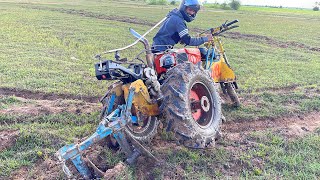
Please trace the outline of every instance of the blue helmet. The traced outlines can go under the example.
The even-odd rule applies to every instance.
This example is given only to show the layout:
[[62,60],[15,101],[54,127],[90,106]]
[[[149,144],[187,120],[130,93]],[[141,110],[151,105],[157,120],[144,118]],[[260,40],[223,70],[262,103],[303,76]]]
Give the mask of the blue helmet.
[[[184,18],[187,22],[190,22],[194,20],[198,11],[200,10],[200,6],[202,5],[200,1],[198,0],[182,0],[180,5],[179,10],[182,14]],[[186,11],[186,7],[188,7],[194,10],[195,12],[195,14],[193,15],[189,15]]]

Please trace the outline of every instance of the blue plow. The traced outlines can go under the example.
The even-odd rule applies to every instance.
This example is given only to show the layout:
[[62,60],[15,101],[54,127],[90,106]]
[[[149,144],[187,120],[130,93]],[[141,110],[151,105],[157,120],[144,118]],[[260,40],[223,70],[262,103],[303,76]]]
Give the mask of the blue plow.
[[[126,135],[123,129],[128,123],[136,122],[136,117],[131,115],[131,111],[132,103],[134,95],[134,88],[130,88],[126,104],[119,105],[117,109],[112,112],[100,122],[97,128],[95,133],[81,143],[66,145],[57,151],[56,155],[63,164],[63,171],[70,179],[73,175],[65,163],[70,160],[84,179],[90,179],[94,178],[92,173],[81,155],[81,154],[91,146],[101,140],[110,135],[113,135],[117,142],[128,158],[125,160],[129,164],[134,164],[137,158],[143,153],[147,154],[148,156],[157,160],[154,156],[145,149],[141,144],[131,137],[127,136]],[[128,143],[127,137],[129,137],[133,146]],[[110,103],[113,104],[112,99]]]

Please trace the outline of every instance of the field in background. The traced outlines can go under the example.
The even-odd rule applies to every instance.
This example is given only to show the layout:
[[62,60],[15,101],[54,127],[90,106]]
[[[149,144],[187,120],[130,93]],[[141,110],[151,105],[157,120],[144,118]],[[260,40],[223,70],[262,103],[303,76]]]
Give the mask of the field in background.
[[[98,82],[94,76],[94,54],[123,46],[135,41],[127,29],[131,27],[142,34],[164,17],[174,6],[149,6],[137,1],[76,1],[69,0],[57,1],[41,0],[0,1],[0,133],[0,139],[5,133],[17,138],[17,142],[0,150],[0,178],[23,174],[29,171],[29,177],[41,176],[41,172],[53,168],[46,164],[56,150],[65,144],[90,134],[99,122],[98,117],[100,107],[96,103],[106,90],[108,82]],[[298,125],[313,132],[304,137],[288,135],[271,126],[271,129],[261,128],[262,133],[253,132],[254,128],[247,133],[234,134],[233,129],[225,131],[231,135],[220,141],[217,149],[208,151],[193,151],[178,147],[163,149],[156,146],[155,153],[167,160],[169,165],[164,168],[154,167],[147,169],[143,166],[137,169],[129,168],[129,177],[139,176],[161,178],[168,177],[172,178],[177,177],[201,178],[235,176],[248,177],[255,176],[269,178],[320,178],[319,138],[319,114],[313,112],[320,111],[320,31],[320,12],[303,10],[243,7],[238,11],[228,11],[206,8],[198,14],[197,19],[188,25],[193,36],[201,29],[218,26],[227,20],[239,19],[241,27],[227,33],[223,39],[231,65],[236,72],[240,89],[239,93],[243,106],[237,109],[224,105],[224,112],[227,119],[233,123],[242,122],[246,125],[262,122],[270,123],[272,119],[287,118],[285,122],[292,123],[290,119],[303,121],[312,118],[312,128],[305,124]],[[143,47],[139,45],[131,50],[121,53],[121,57],[133,58]],[[50,177],[63,177],[59,168],[55,174],[52,170]],[[156,31],[146,37],[151,41]],[[156,142],[161,143],[160,139],[167,138],[162,134]],[[48,169],[37,169],[39,163]],[[112,59],[114,55],[109,55],[105,58]],[[172,166],[177,168],[168,172]]]

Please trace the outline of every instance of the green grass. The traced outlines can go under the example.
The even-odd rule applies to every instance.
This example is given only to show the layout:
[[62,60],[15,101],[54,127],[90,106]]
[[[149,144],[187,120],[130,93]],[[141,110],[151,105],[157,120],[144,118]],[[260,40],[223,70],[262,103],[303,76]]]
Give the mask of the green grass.
[[289,141],[282,137],[272,132],[265,134],[259,133],[252,135],[251,140],[257,144],[246,152],[242,152],[240,160],[246,165],[244,169],[242,169],[242,176],[250,179],[254,177],[256,178],[261,177],[275,179],[273,178],[296,179],[316,179],[320,177],[320,164],[319,162],[320,158],[319,154],[320,146],[320,137],[316,134],[309,135],[305,137],[296,139],[292,141]]
[[79,115],[63,113],[61,114],[35,116],[5,116],[1,115],[0,120],[0,130],[11,129],[15,129],[19,130],[19,136],[14,146],[12,146],[0,152],[0,178],[9,176],[11,172],[23,166],[30,166],[43,157],[41,156],[52,156],[58,149],[67,144],[73,143],[76,138],[82,138],[91,134],[95,129],[98,122],[98,113],[87,115]]
[[[109,15],[124,16],[155,23],[163,17],[169,9],[153,6],[141,5],[136,8],[130,3],[115,3],[104,1],[98,4],[91,1],[66,1],[51,3],[34,1],[35,3],[24,4],[18,3],[3,3],[0,19],[0,36],[5,40],[0,43],[1,50],[0,57],[1,61],[0,72],[1,87],[8,87],[28,90],[81,95],[98,96],[104,93],[109,82],[98,82],[94,76],[93,64],[97,62],[92,56],[107,49],[112,49],[123,46],[134,40],[128,32],[128,28],[132,27],[141,33],[147,30],[150,26],[141,25],[96,18],[100,16],[105,17]],[[296,47],[282,48],[257,39],[258,42],[239,39],[224,39],[226,50],[232,66],[236,72],[239,80],[239,84],[244,96],[249,92],[266,88],[287,87],[294,85],[319,85],[316,80],[320,78],[318,71],[320,65],[317,60],[320,56],[319,52],[310,51]],[[263,11],[221,11],[217,12],[206,11],[199,13],[197,20],[190,24],[190,27],[205,28],[218,25],[226,19],[232,20],[236,18],[240,20],[240,28],[234,30],[242,33],[267,36],[276,41],[286,42],[291,41],[303,43],[314,48],[318,43],[318,23],[314,23],[314,20],[306,20],[310,16],[302,14],[297,18],[289,13],[286,18],[268,14]],[[121,53],[122,57],[134,57],[142,47],[138,46],[132,50]],[[90,14],[90,17],[84,17],[80,14],[84,11]],[[257,18],[251,18],[250,13],[258,13]],[[76,10],[75,14],[65,13],[71,9]],[[146,37],[152,39],[154,32]],[[262,110],[254,108],[254,113]],[[113,59],[113,55],[108,55],[107,58]]]
[[[0,61],[0,87],[6,87],[36,91],[78,95],[102,96],[110,82],[99,82],[94,76],[94,55],[104,51],[124,46],[134,41],[128,30],[129,26],[142,33],[149,29],[151,25],[141,25],[145,22],[154,24],[163,18],[173,6],[149,6],[140,1],[88,1],[84,0],[42,1],[37,0],[27,1],[0,1]],[[238,110],[224,105],[224,113],[228,120],[244,120],[267,119],[306,113],[320,110],[319,82],[320,76],[320,53],[303,47],[291,46],[282,49],[277,43],[299,42],[309,47],[319,47],[320,14],[309,10],[303,10],[248,7],[243,6],[239,11],[216,10],[208,8],[198,14],[197,19],[188,25],[191,28],[205,29],[222,24],[226,20],[240,19],[239,28],[232,31],[258,36],[252,40],[223,38],[230,62],[237,75],[240,89],[239,95],[243,104]],[[319,157],[317,152],[319,145],[319,135],[313,134],[307,137],[288,142],[283,137],[276,135],[256,135],[260,138],[253,139],[259,146],[251,147],[238,158],[234,159],[234,152],[222,147],[211,151],[196,151],[184,149],[158,153],[166,156],[169,164],[163,168],[153,168],[153,177],[164,178],[168,170],[170,177],[176,177],[172,172],[172,167],[178,167],[184,170],[176,178],[205,179],[225,177],[225,166],[240,161],[242,170],[235,176],[241,178],[261,178],[310,179],[319,177]],[[44,115],[32,117],[27,115],[0,115],[0,130],[11,129],[19,129],[20,135],[16,144],[0,153],[0,177],[7,177],[15,170],[23,166],[31,166],[38,160],[41,153],[52,156],[54,152],[62,146],[73,141],[74,137],[81,138],[93,132],[98,123],[98,113],[87,115],[62,114]],[[0,98],[0,110],[23,103],[13,96]],[[143,47],[139,45],[132,49],[121,53],[121,57],[133,58]],[[141,23],[137,24],[116,21],[120,16],[121,19],[132,18]],[[129,168],[130,178],[140,169]],[[255,166],[254,162],[258,158],[264,166]],[[151,40],[155,31],[146,37]],[[113,60],[113,53],[105,57]],[[260,36],[269,37],[271,41],[266,40]],[[114,164],[118,160],[116,156],[114,161],[109,162]],[[110,152],[105,152],[105,156],[110,156]],[[271,138],[263,141],[258,139]],[[67,12],[73,10],[72,14]]]
[[12,105],[17,105],[23,103],[20,100],[13,96],[3,97],[0,96],[0,110],[3,109],[5,109]]

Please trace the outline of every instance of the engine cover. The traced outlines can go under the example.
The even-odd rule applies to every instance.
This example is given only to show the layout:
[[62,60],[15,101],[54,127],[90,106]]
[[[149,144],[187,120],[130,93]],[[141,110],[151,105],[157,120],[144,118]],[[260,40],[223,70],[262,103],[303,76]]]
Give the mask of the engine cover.
[[182,49],[177,49],[169,50],[168,52],[164,52],[161,54],[159,54],[155,55],[154,62],[156,71],[158,74],[159,75],[166,72],[167,70],[168,69],[178,64],[183,63],[186,61],[193,62],[191,63],[196,64],[201,61],[201,54],[199,49],[197,48],[184,48]]

